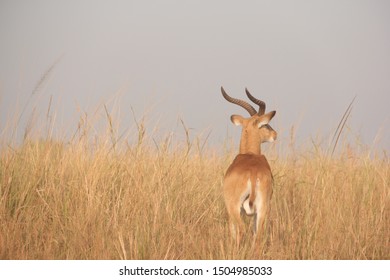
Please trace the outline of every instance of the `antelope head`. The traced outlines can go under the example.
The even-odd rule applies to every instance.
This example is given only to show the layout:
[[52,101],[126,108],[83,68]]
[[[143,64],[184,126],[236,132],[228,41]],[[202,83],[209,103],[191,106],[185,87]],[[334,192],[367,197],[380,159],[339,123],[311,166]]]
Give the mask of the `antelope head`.
[[261,154],[261,143],[275,141],[277,137],[276,131],[268,124],[275,115],[277,111],[272,111],[266,114],[265,115],[266,104],[262,101],[252,96],[249,91],[245,88],[247,97],[254,103],[260,107],[257,112],[254,107],[247,102],[242,100],[230,97],[221,86],[221,91],[224,98],[229,102],[238,105],[246,110],[251,116],[247,118],[239,115],[231,115],[231,121],[238,126],[242,126],[242,132],[240,144],[240,154]]

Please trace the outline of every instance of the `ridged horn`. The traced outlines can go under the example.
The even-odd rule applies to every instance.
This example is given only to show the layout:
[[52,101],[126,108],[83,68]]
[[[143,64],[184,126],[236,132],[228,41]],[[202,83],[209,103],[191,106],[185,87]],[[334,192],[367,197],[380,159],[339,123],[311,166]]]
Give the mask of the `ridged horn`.
[[221,87],[221,91],[223,96],[228,102],[238,105],[247,110],[250,115],[252,116],[256,114],[257,114],[256,110],[248,103],[242,100],[230,97],[225,91],[223,88],[224,87]]
[[245,88],[246,93],[248,97],[251,101],[259,106],[259,108],[258,115],[262,115],[265,114],[266,106],[265,102],[262,101],[256,98],[251,95],[247,88]]

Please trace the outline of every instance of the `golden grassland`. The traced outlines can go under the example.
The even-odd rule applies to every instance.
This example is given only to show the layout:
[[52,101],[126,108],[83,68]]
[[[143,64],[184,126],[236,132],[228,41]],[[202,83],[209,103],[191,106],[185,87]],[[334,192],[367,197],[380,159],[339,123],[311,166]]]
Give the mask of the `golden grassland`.
[[124,143],[113,145],[109,135],[98,141],[87,141],[85,136],[73,141],[33,140],[28,137],[19,145],[8,144],[1,147],[0,160],[0,259],[390,259],[390,166],[388,157],[371,157],[364,153],[355,154],[346,148],[333,158],[319,149],[312,151],[292,151],[286,156],[280,156],[274,151],[267,154],[274,176],[274,189],[270,218],[261,243],[253,247],[250,229],[251,219],[245,218],[248,229],[240,248],[236,248],[230,237],[222,194],[222,177],[235,155],[235,151],[227,149],[222,154],[209,149],[195,149],[188,140],[173,146],[169,137],[159,142],[147,141],[142,126],[139,126],[138,139],[135,144]]

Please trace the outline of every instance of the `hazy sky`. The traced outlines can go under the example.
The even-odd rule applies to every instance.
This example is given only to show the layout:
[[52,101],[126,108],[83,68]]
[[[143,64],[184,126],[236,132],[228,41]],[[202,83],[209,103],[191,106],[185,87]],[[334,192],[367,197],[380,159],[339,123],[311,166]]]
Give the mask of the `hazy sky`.
[[[34,105],[45,116],[49,101],[52,95],[52,110],[57,112],[57,126],[67,130],[74,130],[79,114],[77,108],[92,114],[99,105],[106,104],[109,109],[118,104],[123,130],[133,126],[131,106],[139,118],[147,111],[148,118],[154,120],[161,119],[161,130],[178,130],[178,117],[183,119],[193,134],[211,131],[210,143],[220,143],[229,134],[237,139],[241,131],[230,123],[230,114],[248,115],[246,111],[228,103],[221,97],[220,85],[233,97],[245,98],[245,86],[257,97],[266,101],[268,110],[276,110],[277,114],[271,124],[279,133],[281,142],[288,140],[291,126],[295,125],[298,139],[307,140],[320,134],[326,140],[332,135],[349,103],[357,95],[348,124],[352,134],[370,146],[377,135],[380,147],[389,150],[390,144],[390,0],[346,1],[166,1],[0,1],[0,126],[4,127],[13,112],[28,103],[22,122],[26,122]],[[57,60],[58,62],[34,96],[30,97],[43,75]]]

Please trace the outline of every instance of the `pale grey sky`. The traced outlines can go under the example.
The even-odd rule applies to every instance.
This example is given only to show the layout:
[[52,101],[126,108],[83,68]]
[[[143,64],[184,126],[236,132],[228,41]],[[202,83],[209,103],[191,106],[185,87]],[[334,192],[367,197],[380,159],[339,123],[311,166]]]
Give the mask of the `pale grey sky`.
[[277,114],[271,124],[280,133],[280,141],[287,141],[292,124],[297,127],[298,140],[305,141],[320,134],[326,141],[331,136],[350,101],[357,95],[349,122],[353,134],[366,144],[372,145],[376,136],[380,136],[379,147],[389,150],[390,144],[390,2],[385,0],[316,1],[110,1],[36,1],[0,0],[0,126],[4,127],[13,111],[24,106],[42,76],[54,62],[61,58],[38,94],[32,98],[24,116],[26,122],[36,104],[44,117],[51,95],[54,109],[57,113],[57,125],[66,130],[74,130],[78,114],[77,106],[91,114],[99,104],[106,103],[111,109],[114,96],[121,109],[120,116],[123,129],[132,127],[131,106],[139,118],[150,108],[149,119],[161,119],[162,130],[174,130],[180,116],[195,134],[211,130],[210,143],[217,145],[224,140],[227,133],[237,139],[241,131],[230,123],[230,114],[248,114],[243,109],[227,103],[220,95],[220,85],[233,97],[245,98],[245,86],[257,97],[266,101],[268,110],[276,110]]

